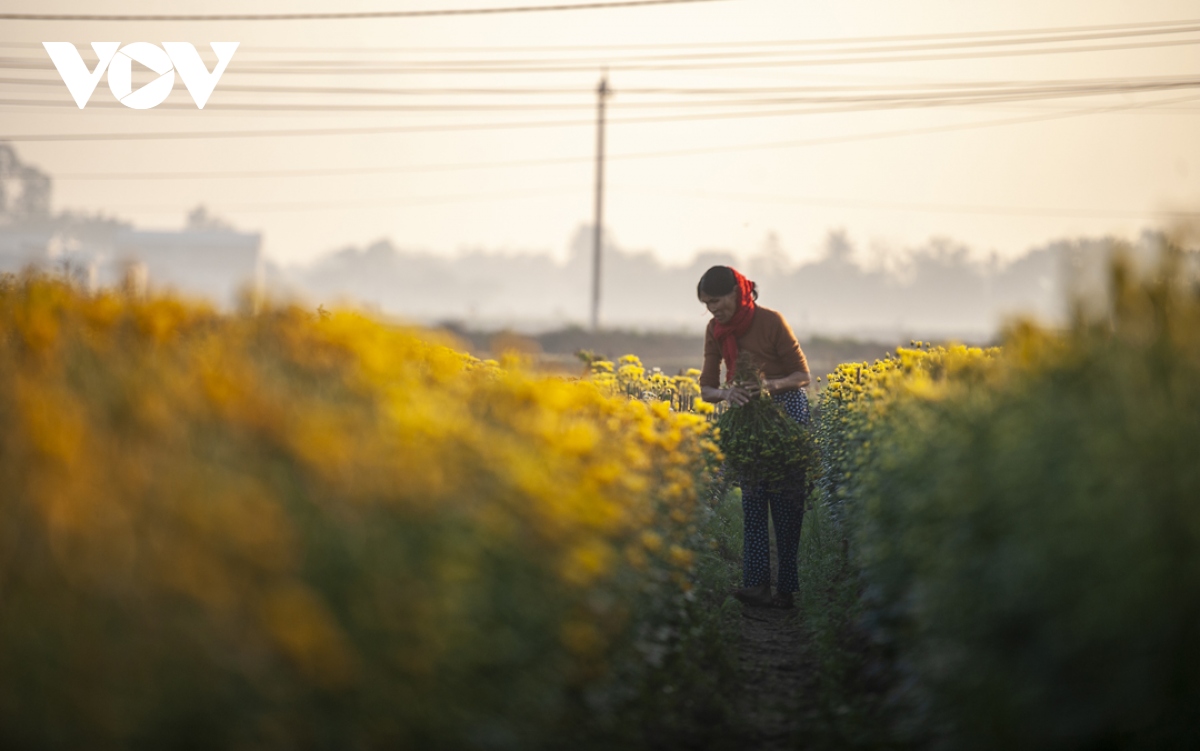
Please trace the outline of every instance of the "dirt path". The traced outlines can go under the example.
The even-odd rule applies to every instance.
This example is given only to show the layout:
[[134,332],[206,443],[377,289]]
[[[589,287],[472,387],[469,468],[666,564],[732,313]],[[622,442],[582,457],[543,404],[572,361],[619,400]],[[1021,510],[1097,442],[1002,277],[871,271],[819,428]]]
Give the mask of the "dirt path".
[[746,749],[770,751],[806,748],[805,729],[815,729],[820,719],[818,687],[814,664],[797,612],[747,607],[743,610],[738,662],[741,687],[737,709],[754,735]]

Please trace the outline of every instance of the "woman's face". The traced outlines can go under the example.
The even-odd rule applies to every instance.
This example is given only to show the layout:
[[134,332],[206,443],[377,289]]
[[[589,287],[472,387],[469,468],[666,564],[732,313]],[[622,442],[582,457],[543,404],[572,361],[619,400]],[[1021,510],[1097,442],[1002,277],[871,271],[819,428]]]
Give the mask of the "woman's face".
[[699,299],[706,305],[708,310],[718,322],[723,324],[728,322],[736,312],[738,300],[738,292],[736,288],[729,293],[721,296],[713,296],[702,292]]

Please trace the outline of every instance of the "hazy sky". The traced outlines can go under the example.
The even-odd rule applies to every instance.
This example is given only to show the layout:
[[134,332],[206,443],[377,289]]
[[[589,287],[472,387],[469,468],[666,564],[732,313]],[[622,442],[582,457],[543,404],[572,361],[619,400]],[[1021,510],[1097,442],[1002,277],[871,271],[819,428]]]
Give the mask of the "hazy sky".
[[[564,254],[574,230],[592,217],[595,86],[607,63],[610,83],[606,225],[624,247],[652,249],[667,261],[682,262],[703,248],[753,253],[773,231],[794,262],[813,256],[829,230],[844,226],[866,254],[885,257],[938,235],[1008,258],[1049,239],[1082,234],[1131,234],[1164,221],[1161,212],[1200,210],[1200,32],[1118,38],[1102,30],[1075,42],[1052,33],[1039,45],[994,44],[996,37],[934,37],[947,34],[1140,24],[1200,19],[1197,0],[841,0],[727,0],[660,7],[422,19],[237,22],[1,22],[0,138],[17,135],[424,127],[426,131],[279,137],[17,142],[22,158],[55,176],[54,207],[112,212],[145,227],[180,227],[186,210],[200,202],[244,229],[264,232],[266,254],[282,262],[302,262],[340,246],[388,237],[402,247],[449,253],[465,247]],[[210,40],[241,43],[205,110],[197,110],[181,83],[160,108],[141,111],[122,108],[102,80],[86,109],[76,109],[40,42],[74,41],[92,65],[91,41],[192,41],[211,67]],[[46,2],[5,0],[4,13],[219,13],[386,10],[549,4],[550,0],[349,0],[338,2]],[[1114,94],[880,109],[879,101],[951,84],[975,90],[1022,81],[1039,88],[1082,80],[1126,87]],[[1183,83],[1175,89],[1129,92],[1128,83],[1142,81]],[[382,105],[433,108],[363,112],[351,108]],[[1029,49],[1123,48],[1030,55]],[[168,177],[182,173],[236,173],[221,178]],[[133,172],[138,179],[78,179]],[[288,72],[317,64],[321,72]]]

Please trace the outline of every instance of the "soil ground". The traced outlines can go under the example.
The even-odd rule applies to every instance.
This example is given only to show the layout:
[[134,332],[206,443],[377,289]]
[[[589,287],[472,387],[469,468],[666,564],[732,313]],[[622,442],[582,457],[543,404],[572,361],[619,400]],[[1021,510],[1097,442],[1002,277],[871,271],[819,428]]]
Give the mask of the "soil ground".
[[805,748],[805,729],[816,729],[821,719],[815,663],[797,612],[772,609],[744,607],[738,655],[738,673],[741,685],[738,693],[737,708],[752,736],[747,739],[747,749],[766,751]]
[[[748,735],[744,748],[748,751],[774,751],[808,748],[824,738],[816,659],[799,609],[784,610],[743,606],[737,656],[739,685],[735,703]],[[778,581],[778,557],[773,523],[769,527],[769,538],[772,581]]]

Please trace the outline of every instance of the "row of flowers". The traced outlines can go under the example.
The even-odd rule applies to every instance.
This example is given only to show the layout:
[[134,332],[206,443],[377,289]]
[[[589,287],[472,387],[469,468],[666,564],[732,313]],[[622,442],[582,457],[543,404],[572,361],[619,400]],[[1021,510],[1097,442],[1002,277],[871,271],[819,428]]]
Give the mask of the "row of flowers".
[[918,342],[878,362],[840,365],[821,394],[816,428],[821,468],[803,543],[806,608],[825,650],[822,676],[830,695],[839,696],[840,734],[849,743],[894,747],[987,748],[1186,748],[1200,743],[1195,707],[1200,700],[1200,661],[1194,660],[1200,592],[1200,477],[1195,470],[1194,449],[1200,438],[1200,291],[1176,247],[1153,276],[1137,277],[1126,264],[1114,264],[1107,309],[1079,305],[1068,327],[1050,330],[1027,322],[1011,325],[998,349],[920,346]]
[[97,748],[196,742],[212,747],[292,748],[338,746],[535,747],[558,735],[581,701],[615,711],[629,687],[614,685],[614,665],[645,662],[643,637],[687,599],[697,554],[705,549],[701,503],[709,468],[720,459],[706,417],[696,411],[694,379],[647,376],[634,357],[582,381],[537,375],[516,364],[480,362],[427,332],[391,326],[350,311],[318,315],[283,305],[251,315],[228,315],[165,295],[141,299],[110,293],[88,296],[53,280],[8,278],[0,284],[0,652],[0,746]]

